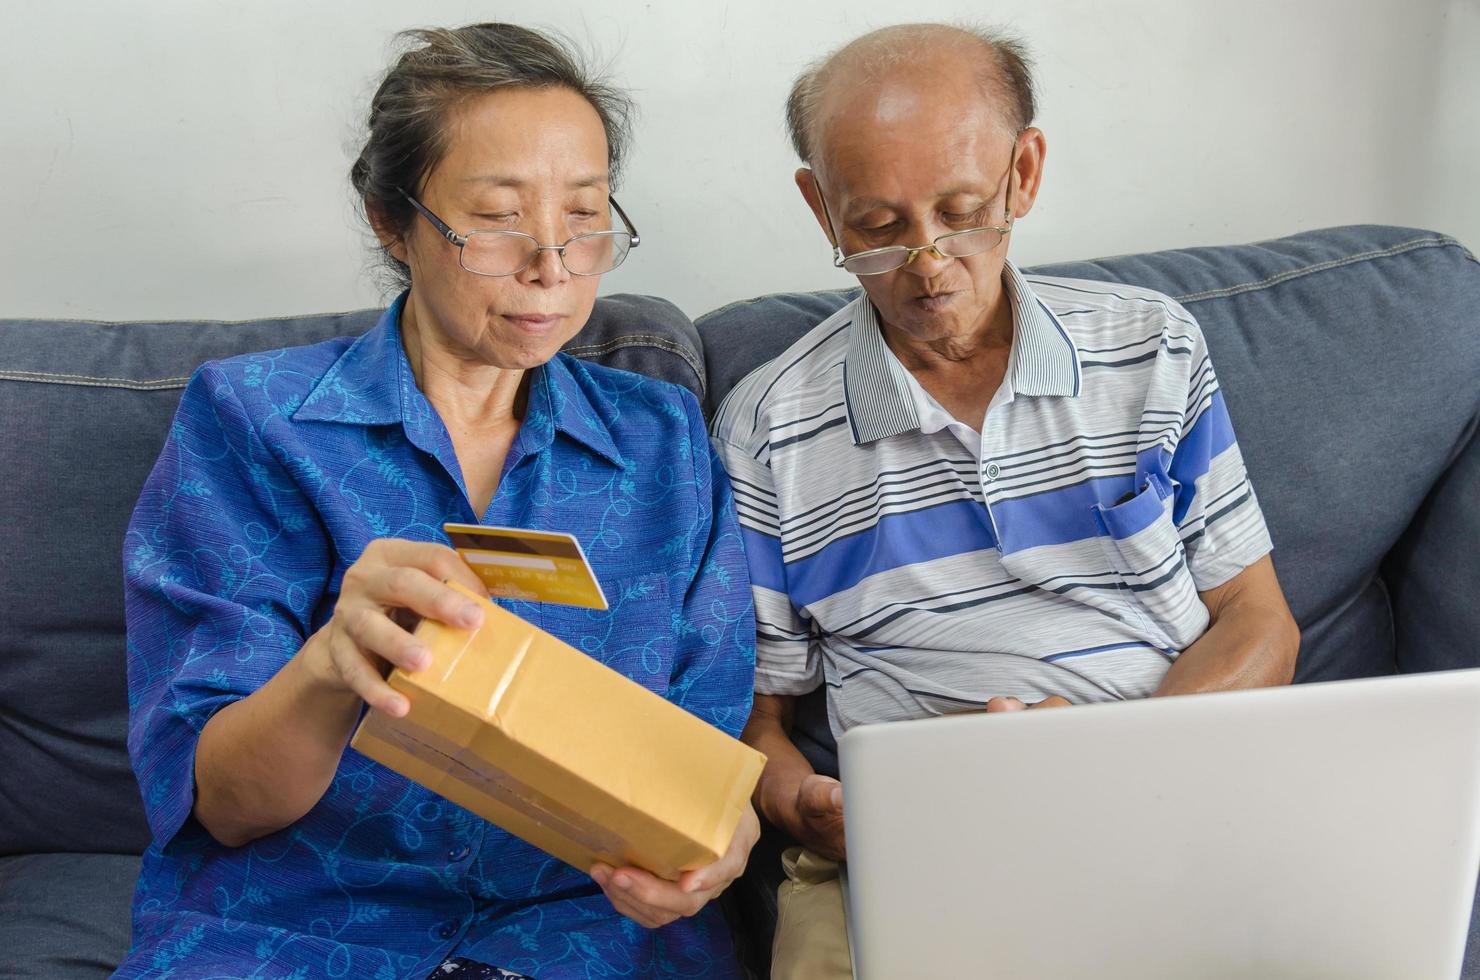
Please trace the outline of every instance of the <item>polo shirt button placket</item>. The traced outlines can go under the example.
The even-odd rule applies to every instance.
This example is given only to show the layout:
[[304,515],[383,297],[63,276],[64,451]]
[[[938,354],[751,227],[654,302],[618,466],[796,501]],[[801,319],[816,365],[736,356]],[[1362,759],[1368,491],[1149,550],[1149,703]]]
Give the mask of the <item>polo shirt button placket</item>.
[[997,463],[983,459],[981,466],[982,488],[982,496],[985,509],[991,527],[996,549],[1001,553],[1003,548],[1001,534],[992,507],[992,496],[988,489],[988,485],[995,483],[1001,474],[1001,469]]

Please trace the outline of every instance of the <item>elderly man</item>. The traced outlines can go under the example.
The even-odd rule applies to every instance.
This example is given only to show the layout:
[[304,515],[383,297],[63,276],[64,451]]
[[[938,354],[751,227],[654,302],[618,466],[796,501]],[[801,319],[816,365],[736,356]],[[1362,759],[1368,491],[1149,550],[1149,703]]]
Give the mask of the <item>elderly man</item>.
[[712,434],[736,487],[758,612],[756,699],[744,738],[770,758],[754,800],[760,812],[807,848],[787,854],[788,884],[777,934],[776,977],[848,975],[839,890],[823,886],[845,854],[842,786],[815,772],[789,739],[795,698],[826,684],[832,729],[974,709],[1000,711],[1288,683],[1299,639],[1269,559],[1271,546],[1198,325],[1188,312],[1166,296],[1131,286],[1025,276],[1007,259],[1013,228],[1032,208],[1043,178],[1046,138],[1035,128],[1032,80],[1020,45],[983,32],[936,25],[903,25],[866,34],[804,73],[793,87],[786,117],[803,166],[794,177],[842,267],[858,276],[864,293],[734,388],[716,416]]

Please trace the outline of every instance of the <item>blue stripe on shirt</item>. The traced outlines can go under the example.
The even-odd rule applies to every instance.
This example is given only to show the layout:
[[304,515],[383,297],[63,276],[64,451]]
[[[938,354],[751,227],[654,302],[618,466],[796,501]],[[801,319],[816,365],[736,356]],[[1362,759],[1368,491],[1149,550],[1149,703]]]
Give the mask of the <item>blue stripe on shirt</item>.
[[1173,511],[1174,522],[1181,523],[1196,494],[1195,482],[1206,475],[1213,460],[1237,442],[1221,390],[1214,393],[1207,408],[1191,429],[1184,433],[1173,456],[1170,467],[1170,476],[1181,485]]
[[[868,577],[906,565],[997,547],[992,521],[982,503],[965,499],[909,513],[884,515],[874,527],[835,541],[811,556],[782,566],[778,540],[747,529],[745,538],[753,583],[781,592],[789,592],[795,605],[803,606],[852,587]],[[1002,550],[1008,553],[1091,538],[1101,533],[1096,522],[1096,507],[1109,505],[1139,487],[1135,475],[1096,478],[1063,488],[995,504],[997,527],[1005,529]],[[1159,498],[1132,501],[1133,511],[1116,507],[1117,519],[1111,529],[1115,537],[1126,538],[1147,526],[1161,513]],[[1164,452],[1158,445],[1139,454],[1137,469],[1148,474],[1165,472]]]
[[[785,566],[793,604],[801,607],[850,588],[870,576],[903,566],[997,547],[984,506],[976,501],[962,500],[907,513],[883,515],[875,525],[862,532],[835,541],[817,553]],[[758,581],[752,563],[752,580]]]
[[1128,537],[1150,524],[1160,512],[1159,507],[1153,512],[1135,501],[1117,506],[1118,501],[1143,489],[1147,481],[1165,477],[1165,451],[1158,445],[1142,451],[1136,456],[1136,474],[1092,478],[1070,486],[1000,502],[993,506],[998,528],[1003,530],[1003,554],[1010,554],[1033,548],[1093,538],[1101,533],[1096,520],[1097,507],[1115,511],[1109,530],[1118,538]]
[[1039,658],[1045,662],[1055,662],[1087,655],[1125,650],[1139,649],[1152,651],[1169,660],[1174,659],[1176,651],[1164,650],[1146,643],[1129,643],[1105,645],[1083,649],[1062,652]]
[[752,585],[785,594],[787,590],[785,569],[783,564],[780,541],[776,537],[742,526],[741,535]]

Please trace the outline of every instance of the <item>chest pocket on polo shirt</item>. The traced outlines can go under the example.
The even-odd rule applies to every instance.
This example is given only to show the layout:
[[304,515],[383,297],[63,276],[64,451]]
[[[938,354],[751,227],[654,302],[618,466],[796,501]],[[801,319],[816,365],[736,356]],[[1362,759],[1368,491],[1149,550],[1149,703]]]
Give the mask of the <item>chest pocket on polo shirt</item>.
[[606,611],[544,603],[540,610],[540,624],[543,629],[589,656],[661,695],[666,693],[673,667],[675,647],[674,618],[669,596],[667,576],[660,572],[617,578],[601,577],[601,584],[609,605]]
[[1154,472],[1132,498],[1108,507],[1096,504],[1093,508],[1102,546],[1108,561],[1120,580],[1122,598],[1147,627],[1169,647],[1181,651],[1204,633],[1210,618],[1197,593],[1172,513],[1174,484]]

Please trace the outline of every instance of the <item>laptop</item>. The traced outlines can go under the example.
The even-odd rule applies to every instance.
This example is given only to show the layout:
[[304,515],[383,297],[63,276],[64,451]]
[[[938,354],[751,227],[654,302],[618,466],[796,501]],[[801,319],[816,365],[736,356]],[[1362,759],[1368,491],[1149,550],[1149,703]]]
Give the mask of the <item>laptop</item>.
[[979,713],[855,728],[839,740],[849,858],[845,890],[856,977],[860,980],[949,977],[1049,980],[1326,980],[1453,980],[1459,975],[1480,865],[1480,669],[990,715]]

